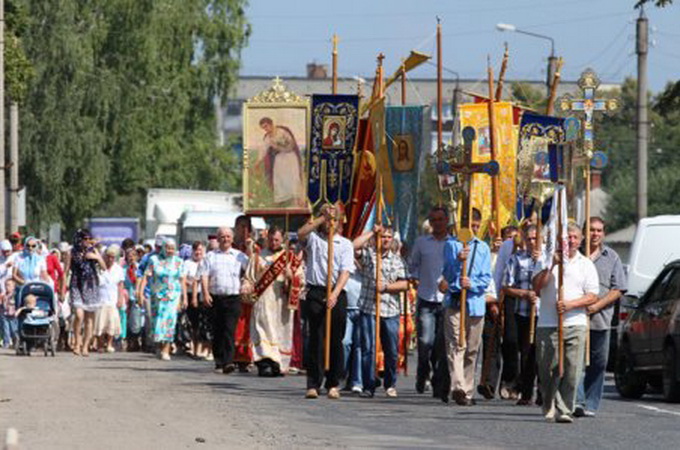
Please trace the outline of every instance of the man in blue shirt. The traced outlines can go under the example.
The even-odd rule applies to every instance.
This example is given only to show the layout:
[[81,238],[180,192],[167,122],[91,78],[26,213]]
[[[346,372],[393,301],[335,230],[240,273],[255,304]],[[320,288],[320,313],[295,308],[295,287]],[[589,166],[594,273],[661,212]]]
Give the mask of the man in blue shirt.
[[[460,405],[469,406],[475,403],[472,399],[477,355],[480,347],[487,301],[495,302],[495,292],[490,292],[489,287],[493,286],[491,272],[490,247],[484,242],[474,236],[465,247],[461,241],[451,239],[444,245],[444,260],[443,275],[445,282],[440,285],[446,291],[444,321],[444,331],[449,372],[451,377],[452,398]],[[465,320],[466,342],[461,345],[459,341],[460,325],[460,296],[462,288],[467,290],[467,307]],[[472,229],[475,234],[481,225],[481,213],[476,209],[472,210]],[[467,276],[462,278],[463,263],[467,265]]]

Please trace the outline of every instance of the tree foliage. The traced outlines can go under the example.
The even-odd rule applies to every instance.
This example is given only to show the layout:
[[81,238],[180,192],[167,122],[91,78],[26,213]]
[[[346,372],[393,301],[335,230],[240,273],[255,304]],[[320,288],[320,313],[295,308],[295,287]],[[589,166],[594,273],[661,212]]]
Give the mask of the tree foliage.
[[672,4],[674,0],[638,0],[635,6],[635,8],[639,8],[649,3],[651,3],[658,7],[664,7]]
[[245,0],[168,0],[161,2],[133,0],[24,0],[29,14],[25,44],[28,55],[34,63],[36,75],[29,88],[22,117],[22,179],[28,187],[30,219],[36,227],[57,220],[70,230],[95,211],[135,215],[142,213],[138,199],[148,187],[215,189],[237,189],[240,183],[240,172],[233,152],[217,143],[215,102],[226,97],[236,78],[241,51],[250,32],[244,13]]

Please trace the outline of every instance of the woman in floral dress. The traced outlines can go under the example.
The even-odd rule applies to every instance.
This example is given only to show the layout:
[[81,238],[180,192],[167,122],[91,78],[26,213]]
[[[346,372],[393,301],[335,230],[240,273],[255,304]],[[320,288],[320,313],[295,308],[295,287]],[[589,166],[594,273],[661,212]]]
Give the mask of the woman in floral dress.
[[151,290],[151,299],[152,321],[154,341],[160,345],[160,359],[165,360],[170,360],[171,345],[174,340],[178,313],[181,307],[181,292],[182,260],[176,254],[176,244],[174,240],[167,238],[160,253],[152,257],[147,267],[139,289],[137,293],[139,299],[146,286],[147,282],[150,282]]

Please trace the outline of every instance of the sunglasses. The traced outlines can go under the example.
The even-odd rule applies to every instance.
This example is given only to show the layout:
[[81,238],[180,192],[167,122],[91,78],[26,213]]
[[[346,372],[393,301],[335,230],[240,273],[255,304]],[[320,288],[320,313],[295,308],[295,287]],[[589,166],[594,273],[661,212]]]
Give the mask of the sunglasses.
[[30,249],[35,248],[38,246],[35,244],[30,244],[26,246]]

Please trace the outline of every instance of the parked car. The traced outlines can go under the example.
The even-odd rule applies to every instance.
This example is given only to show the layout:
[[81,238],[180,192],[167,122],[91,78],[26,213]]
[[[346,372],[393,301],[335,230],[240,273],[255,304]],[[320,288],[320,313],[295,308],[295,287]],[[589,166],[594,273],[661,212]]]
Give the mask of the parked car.
[[625,398],[640,398],[646,391],[647,384],[662,388],[664,399],[673,402],[680,402],[680,260],[675,260],[665,266],[644,294],[635,302],[634,297],[628,297],[632,303],[628,306],[630,313],[621,327],[615,369],[615,382],[618,392]]

